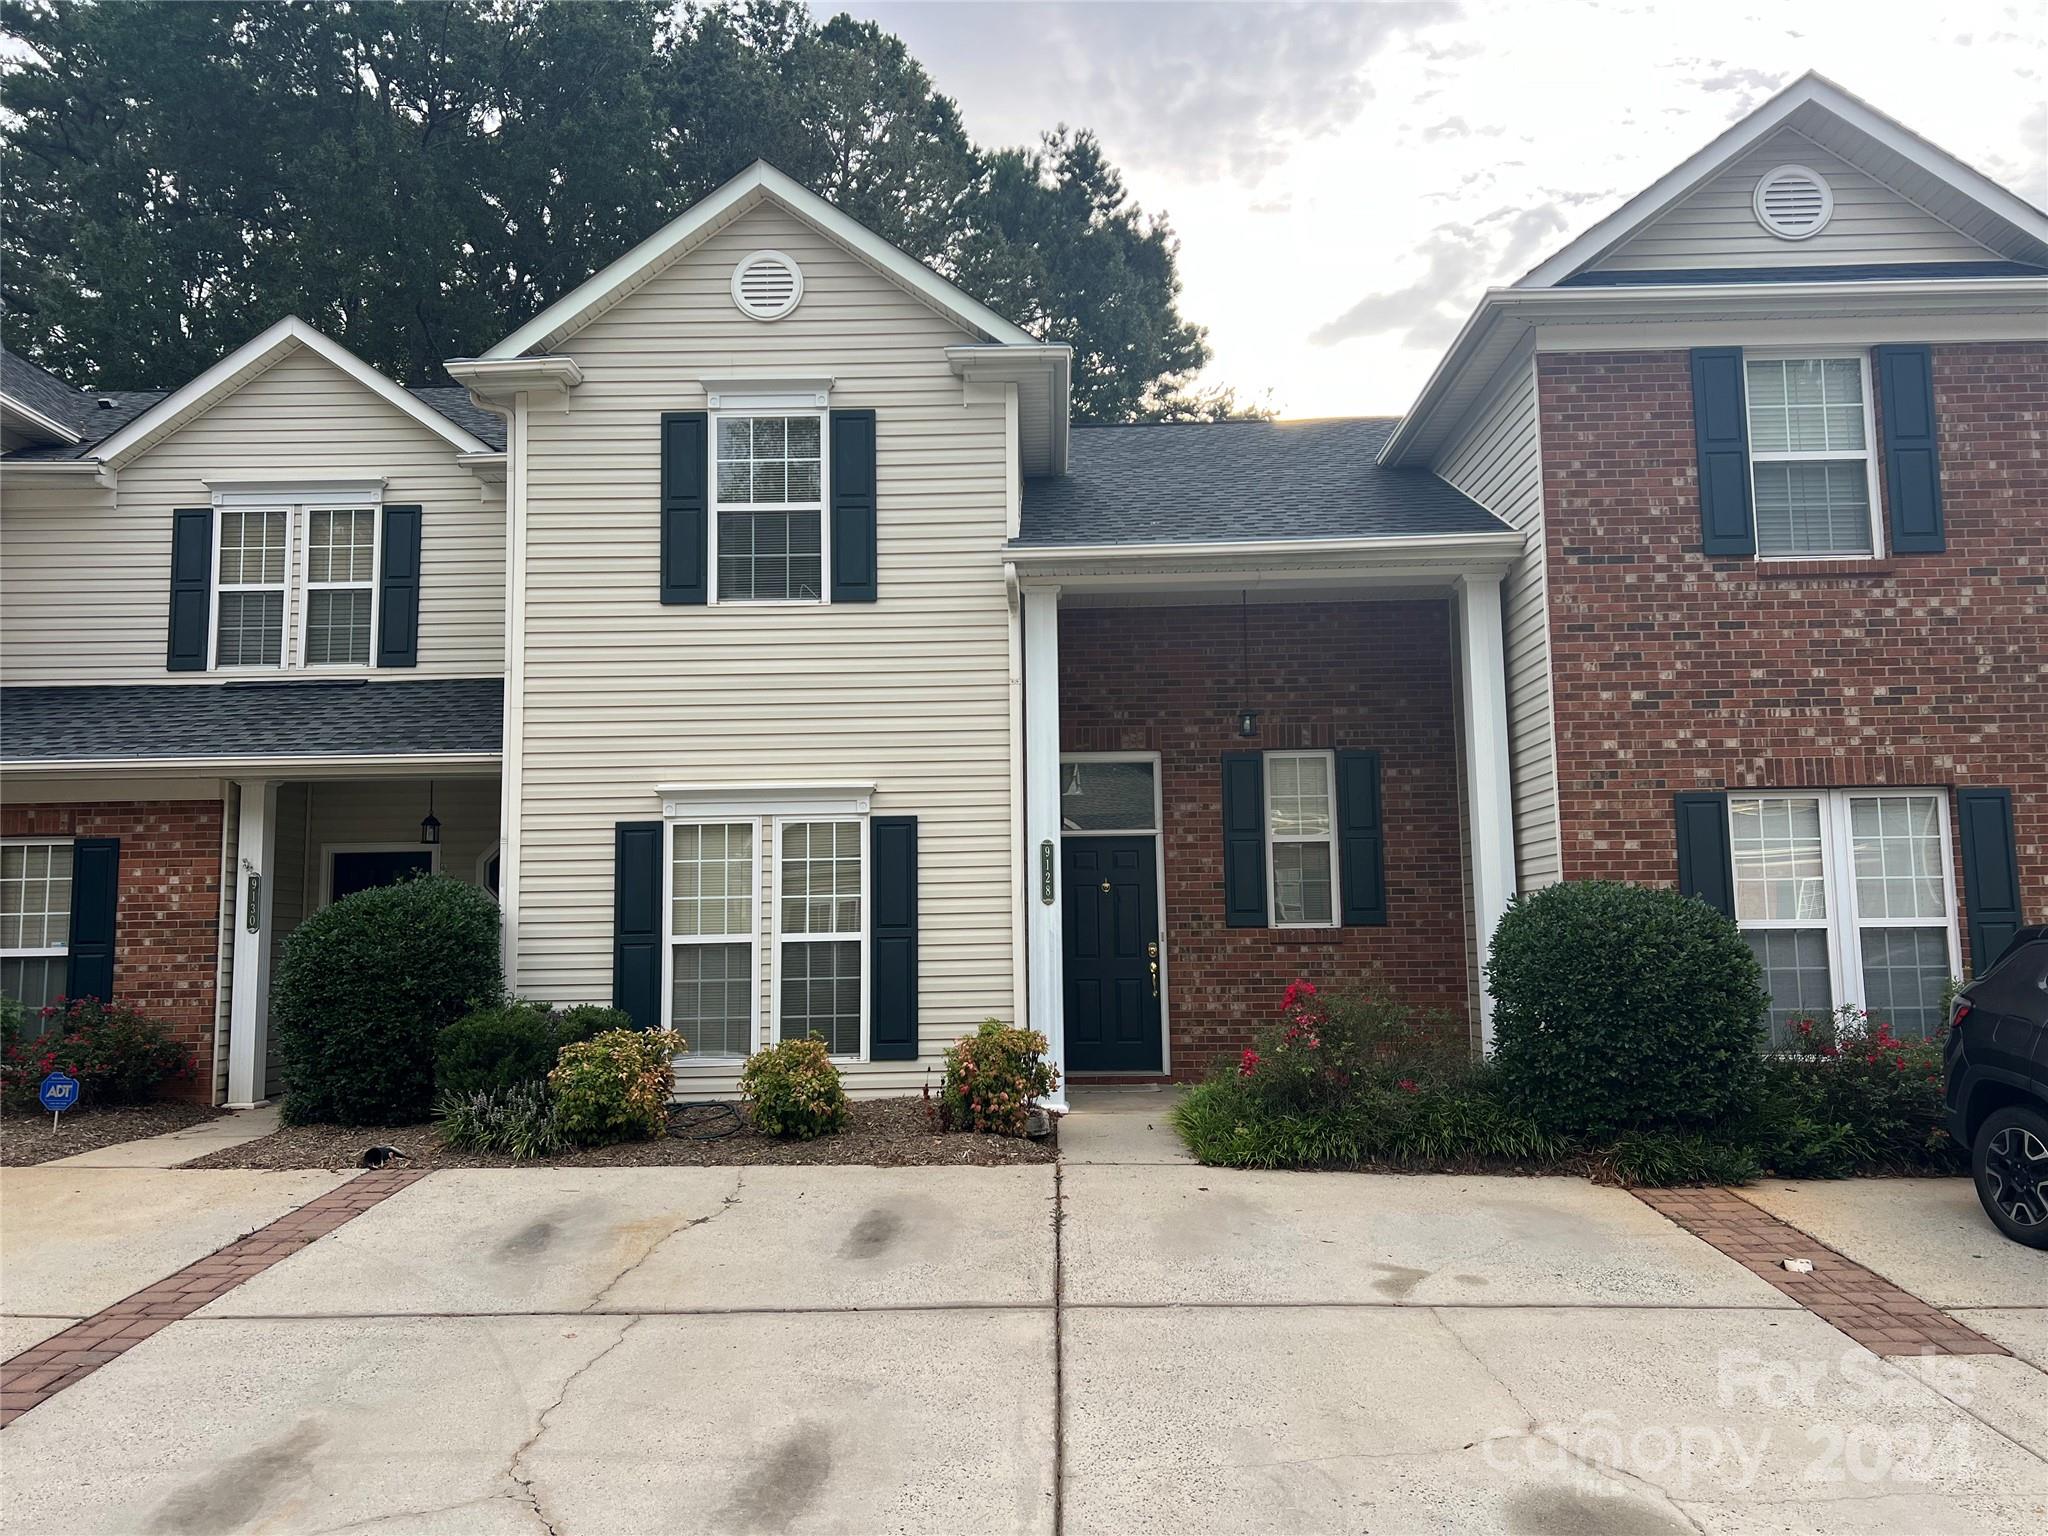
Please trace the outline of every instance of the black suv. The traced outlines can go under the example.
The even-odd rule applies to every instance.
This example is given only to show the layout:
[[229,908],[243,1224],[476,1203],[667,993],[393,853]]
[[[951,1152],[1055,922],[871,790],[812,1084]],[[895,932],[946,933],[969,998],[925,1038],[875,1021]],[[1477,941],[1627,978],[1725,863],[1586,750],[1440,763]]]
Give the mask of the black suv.
[[1946,1108],[1950,1133],[1970,1152],[1972,1173],[1984,1210],[2006,1236],[2035,1248],[2048,1248],[2048,926],[2019,929],[1994,965],[1957,994],[1946,1051]]

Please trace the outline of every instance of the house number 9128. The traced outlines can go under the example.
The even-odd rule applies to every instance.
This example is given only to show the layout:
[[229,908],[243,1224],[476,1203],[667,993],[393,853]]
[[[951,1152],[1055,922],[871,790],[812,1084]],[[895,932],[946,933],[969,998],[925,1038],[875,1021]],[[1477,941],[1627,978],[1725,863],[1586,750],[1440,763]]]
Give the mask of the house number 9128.
[[1040,899],[1043,904],[1050,905],[1054,902],[1054,848],[1051,840],[1041,840],[1039,852]]

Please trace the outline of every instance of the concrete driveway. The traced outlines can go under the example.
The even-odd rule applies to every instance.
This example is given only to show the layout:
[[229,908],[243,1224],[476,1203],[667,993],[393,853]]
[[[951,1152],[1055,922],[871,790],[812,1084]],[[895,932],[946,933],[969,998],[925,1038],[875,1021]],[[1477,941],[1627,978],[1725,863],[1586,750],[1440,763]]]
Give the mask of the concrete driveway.
[[[415,1183],[138,1344],[0,1431],[0,1532],[838,1532],[2037,1531],[2048,1521],[2048,1377],[2020,1358],[1884,1361],[1629,1195],[1576,1180],[1236,1174],[1182,1163],[1156,1097],[1118,1096],[1077,1107],[1058,1169],[631,1169],[440,1172]],[[319,1190],[296,1175],[242,1175],[242,1190],[191,1183],[187,1204],[130,1181],[213,1177],[96,1169],[58,1205],[92,1206],[111,1246],[159,1216],[165,1246],[118,1278],[13,1216],[53,1204],[15,1169],[0,1178],[0,1306],[14,1315],[16,1274],[36,1307],[76,1316],[133,1278],[155,1278],[220,1231]],[[2012,1315],[2015,1342],[2048,1310],[2048,1293],[1986,1289],[1989,1268],[1943,1267],[1938,1244],[1898,1244],[1926,1262],[1919,1284]],[[213,1197],[245,1213],[199,1224]]]

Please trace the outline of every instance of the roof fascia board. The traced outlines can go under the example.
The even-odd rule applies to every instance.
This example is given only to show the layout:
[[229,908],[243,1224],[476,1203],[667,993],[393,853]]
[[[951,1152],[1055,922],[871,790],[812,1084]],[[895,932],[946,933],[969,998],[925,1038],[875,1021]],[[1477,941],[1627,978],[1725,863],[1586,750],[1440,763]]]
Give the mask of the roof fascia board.
[[415,774],[427,769],[464,775],[494,772],[502,762],[502,753],[468,752],[458,753],[268,756],[147,757],[62,759],[0,759],[0,768],[10,783],[28,775],[133,775],[139,773],[173,772],[211,777],[249,775],[285,777],[338,777],[369,771],[398,771]]
[[38,432],[56,439],[66,445],[78,443],[82,434],[12,396],[0,394],[0,412],[15,415],[35,428]]
[[1065,474],[1070,450],[1072,348],[1065,344],[1032,341],[1027,343],[949,346],[945,355],[953,374],[969,382],[1014,383],[1043,376],[1048,386],[1049,465],[1039,474]]
[[1994,313],[2033,314],[2048,312],[2048,277],[1964,278],[1699,285],[1640,285],[1576,288],[1495,288],[1487,291],[1382,449],[1378,461],[1391,467],[1425,462],[1426,454],[1410,451],[1435,414],[1445,393],[1503,324],[1516,327],[1515,346],[1524,339],[1522,332],[1533,325],[1595,319],[1618,325],[1634,321],[1793,318],[1835,315]]
[[1516,287],[1548,287],[1595,262],[1768,135],[1782,127],[1802,107],[1814,103],[1933,176],[1944,179],[2035,240],[2048,244],[2048,216],[1980,173],[1821,76],[1809,73],[1737,123],[1519,279]]
[[93,459],[54,459],[18,461],[10,457],[0,460],[0,467],[9,481],[80,482],[102,489],[114,490],[118,482],[118,472]]
[[1115,544],[1009,545],[1004,557],[1020,568],[1052,564],[1093,562],[1126,566],[1138,562],[1203,558],[1219,560],[1272,557],[1310,561],[1334,555],[1433,555],[1491,551],[1520,552],[1525,537],[1515,530],[1504,528],[1498,531],[1371,537],[1352,536],[1310,539],[1192,541]]
[[297,318],[289,316],[278,321],[127,424],[93,450],[96,459],[115,465],[218,403],[211,397],[243,372],[281,360],[291,346],[303,346],[462,452],[491,452],[491,447],[417,398],[347,349]]
[[863,258],[883,274],[964,327],[1004,343],[1031,344],[1035,339],[768,163],[757,161],[586,280],[484,353],[486,361],[516,357],[539,345],[552,347],[605,308],[615,292],[644,280],[651,272],[766,197]]
[[584,380],[581,369],[573,358],[547,355],[519,357],[456,359],[443,364],[447,372],[467,389],[479,408],[505,414],[518,395],[526,394],[531,402],[545,405],[558,404]]

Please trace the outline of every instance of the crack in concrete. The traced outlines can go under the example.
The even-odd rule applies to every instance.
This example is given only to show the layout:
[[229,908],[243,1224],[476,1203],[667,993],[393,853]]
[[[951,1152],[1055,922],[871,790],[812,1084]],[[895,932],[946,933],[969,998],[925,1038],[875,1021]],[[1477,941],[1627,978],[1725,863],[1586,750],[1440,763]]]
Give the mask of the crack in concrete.
[[534,1486],[534,1478],[519,1475],[522,1465],[534,1447],[547,1431],[550,1418],[562,1405],[577,1382],[619,1347],[643,1318],[635,1315],[621,1328],[616,1336],[566,1377],[554,1400],[543,1407],[536,1419],[534,1430],[514,1451],[501,1474],[515,1487],[502,1496],[523,1503],[550,1536],[561,1536],[561,1532],[546,1511]]
[[392,1511],[306,1532],[303,1536],[345,1536],[349,1533],[369,1530],[395,1521],[430,1517],[494,1503],[513,1496],[505,1493],[490,1493],[442,1505]]
[[745,1169],[741,1167],[735,1170],[735,1181],[732,1191],[724,1196],[718,1209],[704,1215],[685,1218],[659,1237],[636,1259],[627,1265],[598,1291],[582,1311],[588,1313],[597,1311],[612,1291],[647,1262],[671,1240],[682,1233],[712,1222],[740,1201],[740,1192],[743,1187]]

